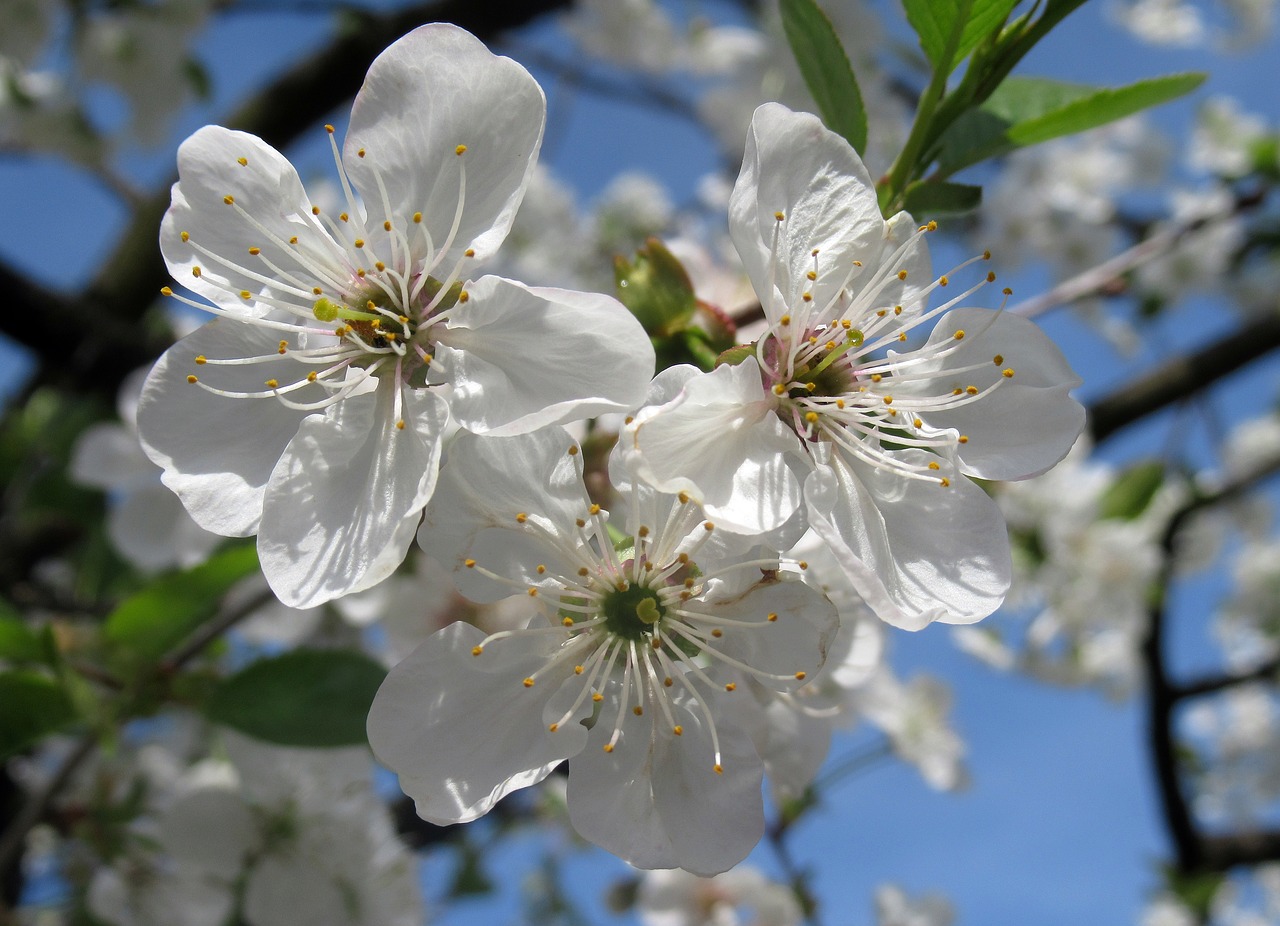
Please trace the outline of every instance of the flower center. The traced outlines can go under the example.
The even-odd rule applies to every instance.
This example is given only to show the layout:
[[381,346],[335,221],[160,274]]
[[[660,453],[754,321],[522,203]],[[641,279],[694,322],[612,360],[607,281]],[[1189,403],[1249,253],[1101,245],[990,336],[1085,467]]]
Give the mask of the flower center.
[[623,589],[616,589],[606,594],[600,602],[600,610],[606,629],[613,634],[626,640],[637,641],[652,635],[654,627],[667,613],[656,590],[642,585],[632,584]]

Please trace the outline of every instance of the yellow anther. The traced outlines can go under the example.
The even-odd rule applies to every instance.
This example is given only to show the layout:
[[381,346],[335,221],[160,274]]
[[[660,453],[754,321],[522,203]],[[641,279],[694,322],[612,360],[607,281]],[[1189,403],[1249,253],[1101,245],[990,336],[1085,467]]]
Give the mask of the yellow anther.
[[809,565],[807,561],[801,560],[797,564],[801,570],[807,570]]
[[317,381],[318,375],[317,371],[312,371],[308,373],[306,378],[308,382],[313,383]]
[[248,248],[248,253],[252,256],[258,256],[261,252],[261,248],[256,246]]
[[688,492],[680,491],[677,497],[681,504],[688,504],[690,500],[690,496],[686,493]]
[[288,342],[285,340],[281,340],[278,344],[278,353],[282,355],[287,353],[288,346]]
[[392,227],[392,223],[388,220],[384,220],[383,226],[385,231],[391,231]]
[[577,527],[582,528],[586,526],[586,520],[578,517],[575,521]]
[[963,329],[959,329],[954,332],[953,336],[955,340],[962,340],[965,336],[965,332]]
[[460,156],[464,154],[467,150],[467,146],[464,144],[458,144],[455,149],[455,155]]
[[464,256],[472,259],[475,255],[475,250],[472,248],[467,248],[464,252]]
[[265,385],[271,389],[275,389],[279,388],[279,381],[274,378],[265,381]]
[[893,309],[895,316],[899,316],[902,314],[903,308],[901,305],[896,305]]
[[404,430],[405,426],[405,422],[403,419],[399,419],[396,424],[396,428],[399,430]]
[[687,552],[681,552],[677,557],[677,561],[683,565],[687,565],[690,561],[690,558]]
[[786,394],[787,390],[785,386],[780,383],[773,385],[772,390],[776,395],[780,396]]
[[568,447],[568,455],[572,456],[576,456],[579,452],[579,447],[575,444]]
[[474,568],[476,565],[476,560],[472,558],[467,558],[469,559],[464,560],[464,565],[468,568]]
[[205,355],[202,354],[195,357],[195,363],[198,365],[203,365],[207,363],[207,359]]
[[990,260],[992,255],[990,250],[984,250],[983,255],[983,260]]
[[993,282],[997,279],[995,272],[988,272],[986,279],[988,283]]
[[[601,509],[600,505],[596,504],[592,504],[589,508],[589,514],[594,516],[600,513]],[[645,536],[649,532],[647,528],[642,527],[641,530],[640,536]]]
[[816,257],[819,255],[821,249],[815,248],[811,250],[811,256]]
[[472,648],[471,653],[473,657],[477,657],[482,654],[483,650],[482,646],[477,645]]
[[567,628],[573,626],[575,622],[573,618],[566,616],[561,620],[562,626]]
[[889,395],[885,395],[887,396],[883,396],[883,400],[884,404],[889,405],[893,403],[893,397]]
[[945,274],[939,278],[938,282],[940,286],[944,287],[949,284],[949,279]]
[[772,612],[767,615],[767,620],[770,622],[776,622],[778,618],[778,614]]
[[194,375],[187,375],[187,382],[190,384],[194,384],[198,382],[198,378]]
[[598,692],[592,694],[592,698],[593,702],[598,703],[603,700],[603,695]]
[[673,734],[680,737],[683,733],[683,727],[680,725],[675,725],[672,729]]
[[712,636],[717,639],[723,636],[723,632],[720,628],[716,628],[712,630]]
[[900,281],[905,281],[908,275],[906,269],[898,271],[897,275]]
[[558,723],[551,723],[548,728],[551,733],[557,732],[559,726]]
[[385,271],[386,268],[384,263],[378,260],[375,264],[375,269],[380,272]]
[[836,342],[832,341],[827,341],[824,346],[827,351],[835,350],[837,346]]
[[637,537],[642,539],[649,536],[650,530],[647,526],[641,525],[637,531]]
[[252,293],[247,290],[241,290],[239,294],[243,300],[248,300],[252,298]]
[[943,487],[949,487],[951,484],[949,479],[945,477],[940,479],[940,485]]
[[969,395],[978,395],[979,390],[975,385],[970,385],[965,388],[965,392]]
[[356,155],[360,158],[364,158],[367,151],[363,148],[359,148]]
[[531,677],[526,677],[523,681],[523,686],[527,688],[531,688],[535,685],[535,680]]
[[937,222],[931,220],[927,225],[927,230],[931,232],[937,230],[938,226]]
[[879,383],[883,378],[882,374],[876,373],[875,374],[871,374],[870,378],[873,383]]
[[590,571],[587,567],[580,567],[578,571],[578,576],[585,577],[589,575]]
[[796,672],[794,677],[798,680],[803,680],[807,677],[807,673],[803,671],[798,671],[800,672]]
[[709,532],[713,531],[715,526],[713,522],[708,521],[703,523],[703,527],[705,531]]
[[958,438],[958,443],[963,444],[967,444],[969,441],[969,437],[966,435],[960,435]]
[[785,314],[779,318],[779,325],[785,326],[789,325],[791,321],[791,318],[789,314]]
[[958,395],[962,394],[963,390],[961,388],[957,387],[953,390],[952,395]]
[[313,287],[312,293],[316,295],[321,295],[323,292],[322,288],[318,287]]
[[527,513],[521,512],[516,514],[516,521],[521,524],[526,523],[528,517]]
[[354,247],[358,249],[363,248],[365,244],[364,240],[360,238],[356,238],[353,243]]
[[349,213],[343,212],[338,215],[340,220],[345,223],[349,221]]
[[777,211],[774,215],[775,219],[780,222],[785,220],[785,216],[783,212]]
[[423,216],[421,212],[415,212],[411,220],[416,224],[421,224]]
[[465,290],[463,290],[459,293],[458,300],[459,303],[464,303],[468,302],[470,297],[468,292]]
[[247,166],[248,162],[246,158],[242,156],[237,158],[237,163],[241,166]]
[[812,301],[813,297],[811,293],[807,292],[802,295],[802,301],[807,303]]
[[201,267],[197,265],[192,268],[192,276],[196,278],[200,278],[202,274]]
[[1004,358],[1002,354],[996,354],[993,358],[993,363],[998,366],[1003,364]]
[[535,597],[538,595],[538,591],[537,587],[528,587],[527,594],[531,597]]
[[633,707],[633,714],[637,716],[643,716],[643,709],[640,705],[636,705],[638,706]]
[[928,464],[928,469],[936,471],[940,469],[940,465],[935,461],[933,461]]
[[329,124],[325,124],[324,129],[330,134],[334,134],[335,130],[333,125]]
[[846,402],[842,399],[837,399],[836,404],[837,408],[843,410],[846,406]]
[[1012,295],[1013,291],[1010,287],[1005,287],[1002,291],[1003,295],[1010,296]]
[[602,748],[605,753],[610,754],[614,751],[614,745],[611,743],[606,743]]
[[811,281],[816,280],[817,275],[815,271],[808,271],[805,276]]
[[536,568],[536,572],[541,575],[541,574],[545,574],[547,567],[543,564],[538,564]]
[[296,245],[298,242],[298,236],[291,236],[288,242],[292,245]]
[[1006,378],[1013,378],[1015,371],[1011,368],[1007,368],[1002,371],[1002,375]]
[[235,198],[229,194],[224,196],[223,200],[225,204],[230,205],[235,204]]
[[188,231],[182,231],[180,234],[181,241],[185,243],[188,242],[190,237]]
[[731,682],[724,685],[726,692],[732,692],[736,690],[736,684]]
[[683,582],[684,587],[688,589],[693,588],[696,583],[695,579],[691,578],[686,578]]
[[584,666],[580,665],[576,665],[574,668],[574,675],[581,675],[585,671]]
[[[863,263],[859,260],[855,260],[852,262],[854,267],[862,267]],[[816,250],[815,253],[816,255]]]
[[313,205],[311,209],[313,215],[317,216],[320,215],[321,211],[320,207],[317,205]]
[[810,411],[805,414],[805,420],[810,423],[814,423],[818,422],[820,416],[815,411]]
[[718,763],[713,766],[713,770],[714,770],[716,774],[723,774],[723,768],[721,764]]
[[918,418],[914,418],[912,423],[914,427],[919,428],[923,426],[923,421]]

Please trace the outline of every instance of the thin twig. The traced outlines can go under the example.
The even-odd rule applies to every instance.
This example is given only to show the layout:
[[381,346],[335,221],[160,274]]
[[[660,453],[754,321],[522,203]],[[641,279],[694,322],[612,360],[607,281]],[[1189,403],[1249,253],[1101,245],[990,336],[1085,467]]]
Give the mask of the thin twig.
[[0,872],[7,871],[20,856],[27,832],[42,819],[51,802],[68,783],[83,762],[91,756],[97,747],[98,741],[96,734],[90,733],[81,737],[44,787],[24,804],[10,824],[0,835]]

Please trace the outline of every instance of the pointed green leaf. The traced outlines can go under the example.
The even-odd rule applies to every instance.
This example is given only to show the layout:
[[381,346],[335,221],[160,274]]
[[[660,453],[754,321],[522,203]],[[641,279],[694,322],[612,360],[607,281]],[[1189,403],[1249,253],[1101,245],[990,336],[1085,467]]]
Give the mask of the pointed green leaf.
[[46,735],[56,732],[76,719],[77,714],[67,693],[57,681],[47,676],[27,671],[0,672],[0,760],[37,742]]
[[946,174],[1022,147],[1096,127],[1179,97],[1195,89],[1204,79],[1204,74],[1183,74],[1151,79],[1114,89],[1067,83],[1041,78],[1011,78],[1004,81],[981,107],[962,115],[942,137],[938,157],[939,170]]
[[942,216],[963,214],[976,210],[981,203],[983,189],[979,186],[945,182],[919,181],[907,188],[904,198],[904,209],[922,221]]
[[256,571],[258,564],[256,549],[250,541],[225,548],[201,565],[188,570],[166,573],[139,592],[122,602],[107,618],[104,635],[129,662],[155,660],[182,641],[201,624],[215,614],[222,597],[235,583]]
[[781,9],[784,31],[803,77],[824,121],[828,127],[846,139],[860,155],[865,149],[867,137],[867,117],[860,90],[848,58],[830,21],[814,0],[782,0]]
[[[964,0],[903,0],[908,21],[919,36],[921,47],[935,70],[944,70],[948,75],[988,36],[1002,27],[1017,0],[973,0],[966,11]],[[948,61],[943,61],[949,40],[958,24],[962,30],[953,54]]]
[[387,670],[366,656],[351,651],[298,649],[273,658],[260,660],[224,680],[213,691],[204,707],[208,717],[259,739],[283,745],[310,747],[332,747],[366,743],[365,720],[374,696]]

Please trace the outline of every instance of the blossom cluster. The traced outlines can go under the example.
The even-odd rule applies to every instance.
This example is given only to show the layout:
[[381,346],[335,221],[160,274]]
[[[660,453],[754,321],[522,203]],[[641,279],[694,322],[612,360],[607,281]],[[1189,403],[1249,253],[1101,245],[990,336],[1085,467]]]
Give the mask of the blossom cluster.
[[884,220],[869,173],[851,146],[813,116],[768,103],[755,110],[729,208],[729,233],[765,316],[764,333],[706,369],[680,364],[656,371],[651,333],[615,298],[478,274],[506,238],[532,177],[546,116],[542,90],[525,70],[452,25],[425,25],[391,46],[372,64],[344,134],[327,127],[343,198],[330,209],[308,194],[292,164],[257,137],[210,125],[180,147],[179,175],[161,231],[161,251],[176,282],[165,294],[217,316],[170,348],[147,378],[135,415],[142,446],[197,525],[221,536],[256,536],[263,573],[281,603],[301,610],[362,595],[371,607],[396,607],[385,589],[416,540],[474,604],[521,597],[520,620],[487,631],[463,621],[440,628],[393,666],[368,715],[369,743],[429,822],[468,822],[568,762],[568,818],[579,834],[639,867],[718,874],[742,860],[764,832],[763,775],[779,798],[801,794],[823,762],[833,717],[866,716],[940,788],[959,783],[959,747],[940,722],[944,698],[902,685],[881,667],[882,621],[905,629],[976,622],[999,607],[1011,583],[1010,549],[1000,509],[982,485],[1042,473],[1066,454],[1084,424],[1074,376],[1053,343],[1026,319],[966,302],[995,275],[960,283],[987,253],[935,277],[926,240],[935,227],[901,212]]

